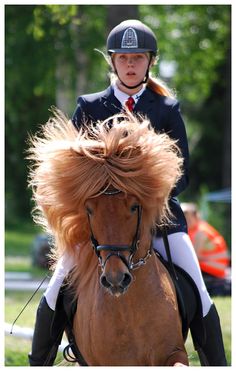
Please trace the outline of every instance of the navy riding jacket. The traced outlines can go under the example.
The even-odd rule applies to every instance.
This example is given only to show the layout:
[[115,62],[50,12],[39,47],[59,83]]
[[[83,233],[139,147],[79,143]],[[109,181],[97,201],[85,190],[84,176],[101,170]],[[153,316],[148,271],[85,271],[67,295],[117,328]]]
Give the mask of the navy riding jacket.
[[[188,178],[189,156],[188,145],[185,127],[180,111],[179,104],[177,100],[157,94],[147,87],[140,97],[134,108],[134,112],[142,114],[149,119],[152,125],[157,132],[166,132],[171,138],[176,140],[184,159],[183,174],[181,178],[172,192],[169,204],[174,217],[170,226],[167,230],[168,234],[178,232],[187,232],[187,227],[185,218],[179,203],[176,197],[188,186]],[[122,112],[122,107],[120,102],[115,96],[111,85],[106,90],[101,92],[80,96],[77,101],[77,107],[72,118],[73,124],[79,129],[83,123],[94,122],[99,120],[103,121],[113,115]]]

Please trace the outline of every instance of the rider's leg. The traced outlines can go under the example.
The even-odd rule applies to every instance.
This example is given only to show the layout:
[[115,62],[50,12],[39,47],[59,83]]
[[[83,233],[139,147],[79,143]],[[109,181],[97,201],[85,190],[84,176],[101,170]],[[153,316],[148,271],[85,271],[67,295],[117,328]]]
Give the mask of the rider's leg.
[[[72,259],[64,255],[58,262],[56,268],[50,281],[47,289],[42,298],[38,307],[32,344],[32,349],[29,355],[29,360],[30,366],[52,366],[56,357],[59,344],[60,344],[63,333],[66,323],[66,316],[64,312],[56,313],[55,311],[57,299],[61,286],[65,278],[73,267]],[[53,321],[54,323],[52,328]]]
[[[204,282],[196,254],[190,238],[186,233],[179,232],[168,235],[168,239],[170,247],[172,260],[175,264],[179,266],[191,276],[195,283],[199,291],[203,310],[203,322],[205,329],[206,339],[205,343],[198,352],[201,362],[210,366],[222,366],[227,365],[226,361],[224,348],[220,324],[219,317],[215,307],[209,295]],[[154,238],[153,243],[153,247],[162,255],[165,260],[167,259],[164,243],[162,238]],[[198,347],[198,345],[195,341],[195,346]]]

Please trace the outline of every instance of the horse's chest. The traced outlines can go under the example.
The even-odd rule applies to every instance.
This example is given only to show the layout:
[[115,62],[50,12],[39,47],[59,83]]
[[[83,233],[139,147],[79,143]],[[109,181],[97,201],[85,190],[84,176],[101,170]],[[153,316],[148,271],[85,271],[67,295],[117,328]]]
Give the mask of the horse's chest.
[[[77,315],[75,322],[78,345],[87,362],[94,365],[104,364],[104,359],[108,359],[107,365],[137,365],[137,359],[140,365],[162,362],[163,347],[167,346],[170,338],[170,334],[166,329],[166,324],[172,321],[176,322],[177,318],[175,309],[171,307],[167,311],[167,298],[163,290],[155,291],[152,294],[149,288],[149,294],[139,296],[137,301],[137,293],[132,293],[132,290],[121,296],[116,298],[100,289],[91,296],[78,301]],[[159,295],[159,299],[155,296]]]

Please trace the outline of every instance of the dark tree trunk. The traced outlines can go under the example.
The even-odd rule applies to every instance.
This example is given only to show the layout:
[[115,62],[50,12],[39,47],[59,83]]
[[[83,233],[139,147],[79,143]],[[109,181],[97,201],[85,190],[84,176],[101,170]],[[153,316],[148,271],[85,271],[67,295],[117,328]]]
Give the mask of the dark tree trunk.
[[139,19],[139,14],[138,5],[108,5],[107,8],[108,12],[107,13],[107,32],[108,32],[118,24],[123,21],[127,19]]

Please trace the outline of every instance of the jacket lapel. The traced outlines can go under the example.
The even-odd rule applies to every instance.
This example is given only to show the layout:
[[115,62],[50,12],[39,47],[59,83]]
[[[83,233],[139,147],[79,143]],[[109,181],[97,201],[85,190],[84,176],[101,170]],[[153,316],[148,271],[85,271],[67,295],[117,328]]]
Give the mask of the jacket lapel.
[[138,112],[145,115],[149,112],[153,110],[153,106],[155,105],[155,100],[152,91],[148,88],[146,88],[135,106],[134,111],[134,112]]
[[110,85],[106,90],[104,95],[102,96],[102,100],[103,104],[107,110],[111,112],[111,114],[115,114],[120,112],[122,109],[122,107],[120,101],[115,97],[113,89]]
[[[155,101],[154,96],[152,92],[149,88],[146,88],[142,95],[137,103],[134,108],[134,112],[144,114],[142,115],[146,115],[151,111],[152,111],[155,104],[156,104]],[[106,111],[108,111],[113,115],[121,112],[122,110],[122,106],[119,100],[115,97],[113,89],[110,85],[105,91],[101,99]]]

